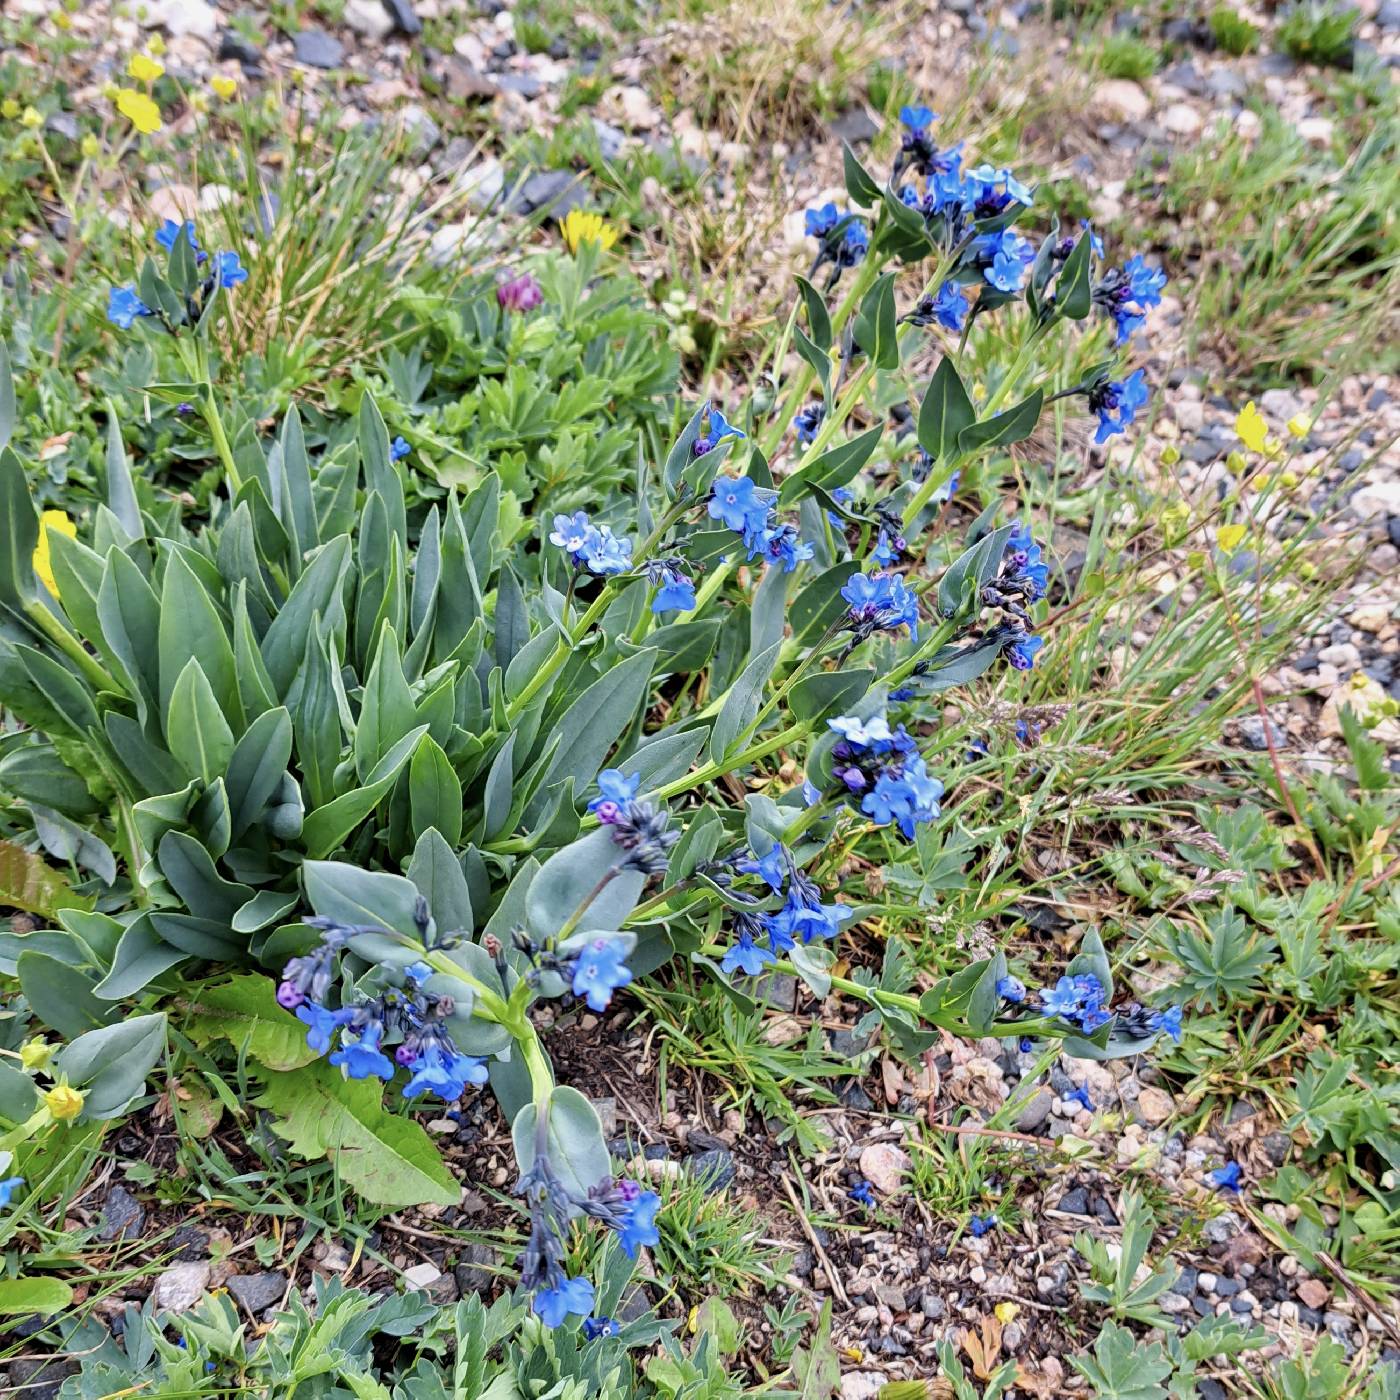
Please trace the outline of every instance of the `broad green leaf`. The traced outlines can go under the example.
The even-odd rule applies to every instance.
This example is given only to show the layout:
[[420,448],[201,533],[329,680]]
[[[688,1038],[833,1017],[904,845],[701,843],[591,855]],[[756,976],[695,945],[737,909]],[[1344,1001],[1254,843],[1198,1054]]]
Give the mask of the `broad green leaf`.
[[107,489],[107,504],[113,515],[132,539],[142,539],[144,530],[129,464],[122,437],[118,414],[109,398],[105,401],[108,423],[106,454]]
[[957,449],[960,434],[976,421],[976,411],[951,359],[945,356],[940,362],[933,375],[920,407],[917,428],[918,444],[936,461],[947,461]]
[[260,973],[238,974],[226,981],[201,987],[189,999],[180,1003],[183,1014],[179,1029],[202,1049],[217,1040],[225,1040],[236,1049],[244,1050],[259,1064],[272,1071],[292,1071],[319,1058],[307,1045],[305,1024],[277,1003],[275,982]]
[[821,454],[785,479],[779,493],[779,504],[785,506],[796,502],[813,486],[819,486],[830,492],[850,482],[867,463],[878,445],[885,429],[881,424]]
[[349,926],[366,926],[394,930],[410,941],[422,941],[414,918],[420,891],[410,878],[381,871],[369,871],[344,862],[309,860],[302,865],[302,876],[307,898],[316,914]]
[[220,708],[232,720],[240,711],[232,646],[225,625],[202,582],[180,553],[170,552],[161,589],[158,641],[161,708],[167,713],[173,691],[191,660],[197,661]]
[[169,694],[165,728],[169,750],[182,765],[188,775],[209,783],[227,770],[234,748],[234,735],[198,659],[190,658]]
[[712,761],[719,762],[726,757],[740,735],[755,720],[766,684],[776,664],[783,644],[780,640],[752,658],[729,691],[711,732],[709,751]]
[[425,735],[415,750],[409,769],[410,825],[416,838],[431,829],[438,830],[451,846],[456,846],[461,840],[463,822],[463,798],[462,785],[444,751],[429,735]]
[[876,369],[887,370],[898,369],[900,362],[894,292],[895,273],[891,271],[880,276],[863,299],[858,313],[853,322],[853,334],[856,342],[869,357]]
[[94,996],[92,979],[46,952],[29,951],[21,954],[17,961],[17,974],[20,987],[35,1016],[68,1039],[109,1022],[116,1014],[115,1008]]
[[280,706],[262,713],[253,721],[234,747],[226,768],[226,781],[231,817],[231,837],[235,842],[261,814],[281,784],[291,757],[293,730],[291,718],[286,708]]
[[427,901],[436,927],[443,933],[472,935],[475,924],[472,899],[461,861],[439,831],[430,828],[419,837],[405,874]]
[[28,1276],[0,1280],[0,1315],[11,1316],[19,1315],[49,1317],[69,1307],[73,1299],[73,1288],[59,1279],[42,1276]]
[[56,1055],[55,1063],[74,1085],[83,1088],[87,1097],[81,1118],[85,1121],[98,1121],[118,1116],[144,1089],[145,1080],[159,1058],[166,1044],[166,1016],[161,1012],[128,1019],[80,1035]]
[[1060,314],[1070,319],[1081,320],[1088,316],[1092,308],[1092,287],[1091,234],[1086,230],[1075,244],[1068,258],[1057,276],[1055,286],[1055,305]]
[[284,697],[303,660],[314,617],[320,616],[324,628],[337,617],[344,619],[341,592],[350,559],[350,538],[339,534],[321,548],[303,572],[262,640],[262,656],[278,697]]
[[881,187],[866,170],[848,142],[842,141],[842,149],[845,184],[852,203],[866,209],[872,209],[880,203],[882,196]]
[[[548,1160],[570,1196],[576,1199],[586,1198],[590,1190],[611,1174],[610,1160],[597,1113],[584,1095],[570,1086],[557,1086],[551,1091],[548,1108],[547,1132]],[[517,1161],[522,1172],[528,1172],[536,1157],[537,1141],[537,1110],[532,1102],[521,1109],[512,1122],[512,1136]]]
[[415,723],[415,708],[412,694],[402,668],[398,639],[392,627],[385,626],[381,632],[371,669],[364,686],[354,740],[355,769],[363,783],[375,765]]
[[344,794],[317,808],[306,816],[301,838],[310,858],[326,857],[338,847],[355,827],[369,815],[388,792],[419,741],[427,732],[427,726],[419,726],[408,733],[383,757],[370,774],[364,786]]
[[1025,399],[1011,408],[989,419],[975,423],[963,429],[957,438],[960,454],[967,455],[993,447],[1007,446],[1024,440],[1033,432],[1039,419],[1044,397],[1043,389],[1037,388]]
[[20,612],[25,601],[37,598],[37,591],[32,561],[38,538],[38,516],[30,495],[23,465],[11,447],[0,447],[0,604]]
[[93,989],[96,996],[107,1001],[119,1001],[139,993],[165,972],[187,960],[187,955],[165,942],[156,932],[148,916],[141,916],[129,925],[119,940],[110,970],[104,980]]
[[553,937],[582,909],[574,931],[621,929],[638,902],[646,877],[634,870],[622,870],[604,883],[606,872],[617,866],[625,852],[612,839],[610,828],[604,827],[590,833],[551,855],[531,881],[525,899],[526,922],[531,932],[540,938]]
[[819,672],[805,676],[794,685],[789,693],[788,705],[795,718],[810,722],[823,719],[830,715],[845,713],[866,694],[875,678],[875,672],[867,670]]
[[462,1187],[442,1161],[426,1132],[415,1122],[385,1109],[383,1085],[377,1080],[346,1080],[330,1064],[319,1060],[295,1071],[269,1074],[264,1092],[254,1102],[276,1115],[275,1128],[296,1155],[312,1160],[331,1159],[341,1182],[371,1204],[393,1207],[458,1204]]
[[218,871],[210,854],[200,842],[186,832],[170,831],[160,841],[157,854],[162,874],[192,915],[221,924],[228,924],[253,895],[253,889],[247,885],[226,880]]

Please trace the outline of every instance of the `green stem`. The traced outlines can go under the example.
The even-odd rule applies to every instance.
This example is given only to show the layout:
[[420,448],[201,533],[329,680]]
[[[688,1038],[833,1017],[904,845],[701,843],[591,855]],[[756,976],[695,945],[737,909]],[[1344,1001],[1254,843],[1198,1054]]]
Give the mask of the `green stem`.
[[806,734],[809,727],[804,723],[799,723],[729,759],[708,764],[695,772],[678,779],[658,790],[657,799],[664,801],[766,756],[774,752]]
[[597,883],[578,905],[555,936],[555,946],[571,936],[587,911],[611,881],[621,873],[621,864],[615,864],[607,869]]
[[204,419],[225,472],[230,499],[234,499],[241,488],[242,481],[214,399],[212,384],[205,381],[204,394],[201,410]]
[[25,613],[45,635],[79,667],[85,677],[95,689],[118,692],[121,688],[100,663],[82,644],[41,602],[31,601],[24,604]]

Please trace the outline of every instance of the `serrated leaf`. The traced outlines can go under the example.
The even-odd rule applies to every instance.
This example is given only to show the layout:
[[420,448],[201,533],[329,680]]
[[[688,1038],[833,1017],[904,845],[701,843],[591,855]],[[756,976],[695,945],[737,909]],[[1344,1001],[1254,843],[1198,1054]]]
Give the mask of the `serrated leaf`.
[[306,1026],[277,1003],[274,982],[263,974],[238,974],[226,981],[202,987],[183,1006],[186,1015],[179,1028],[200,1048],[222,1039],[237,1049],[245,1049],[255,1061],[272,1070],[290,1072],[319,1058],[306,1044]]
[[417,1123],[389,1112],[384,1106],[384,1087],[378,1079],[348,1080],[326,1062],[318,1060],[293,1072],[268,1074],[266,1086],[254,1103],[276,1114],[274,1128],[295,1154],[313,1160],[328,1158],[334,1165],[342,1182],[370,1203],[392,1207],[457,1204],[462,1188],[441,1160],[429,1136]]

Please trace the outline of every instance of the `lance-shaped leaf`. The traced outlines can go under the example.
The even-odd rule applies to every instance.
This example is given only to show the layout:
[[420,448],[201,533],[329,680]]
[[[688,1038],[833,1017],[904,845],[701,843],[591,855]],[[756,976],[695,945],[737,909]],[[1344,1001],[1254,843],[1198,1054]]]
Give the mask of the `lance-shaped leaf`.
[[976,410],[950,358],[944,357],[934,372],[920,407],[917,426],[917,436],[921,447],[936,461],[946,461],[957,449],[960,434],[976,421]]

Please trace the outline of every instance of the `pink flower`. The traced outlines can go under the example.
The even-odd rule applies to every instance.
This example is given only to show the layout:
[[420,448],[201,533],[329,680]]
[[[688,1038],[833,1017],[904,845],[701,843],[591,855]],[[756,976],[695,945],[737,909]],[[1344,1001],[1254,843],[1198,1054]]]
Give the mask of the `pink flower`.
[[498,305],[504,310],[522,312],[529,311],[540,305],[543,300],[542,288],[532,274],[527,272],[499,284],[497,290]]

